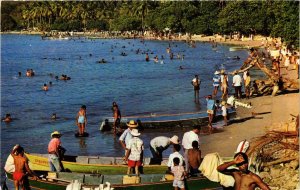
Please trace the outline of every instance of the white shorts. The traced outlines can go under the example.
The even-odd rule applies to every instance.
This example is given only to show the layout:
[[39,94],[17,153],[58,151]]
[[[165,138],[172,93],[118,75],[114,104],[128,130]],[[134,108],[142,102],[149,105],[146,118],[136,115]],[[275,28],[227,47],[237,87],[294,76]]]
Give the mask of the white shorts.
[[177,187],[182,189],[183,187],[184,189],[184,181],[178,180],[174,180],[173,183],[173,187]]

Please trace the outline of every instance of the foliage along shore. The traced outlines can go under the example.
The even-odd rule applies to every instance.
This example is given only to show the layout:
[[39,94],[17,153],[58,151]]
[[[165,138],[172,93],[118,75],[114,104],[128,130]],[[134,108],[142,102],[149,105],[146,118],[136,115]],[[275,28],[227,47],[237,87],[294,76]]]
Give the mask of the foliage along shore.
[[299,2],[295,1],[223,1],[141,1],[75,1],[58,1],[6,2],[8,1],[1,2],[1,31],[29,29],[35,29],[38,31],[50,31],[52,30],[65,31],[142,31],[146,30],[161,33],[171,32],[172,34],[181,33],[212,35],[215,34],[225,34],[231,36],[236,33],[247,36],[252,35],[259,35],[275,37],[281,37],[284,42],[289,45],[299,46],[299,21],[298,17],[299,9]]

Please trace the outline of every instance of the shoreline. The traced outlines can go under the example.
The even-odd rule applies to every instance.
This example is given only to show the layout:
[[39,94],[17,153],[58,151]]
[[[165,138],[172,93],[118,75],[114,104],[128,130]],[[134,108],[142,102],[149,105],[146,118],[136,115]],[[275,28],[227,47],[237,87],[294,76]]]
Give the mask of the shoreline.
[[[190,39],[187,35],[183,35],[178,37],[173,37],[169,39],[166,37],[160,38],[162,37],[150,36],[134,36],[136,37],[130,36],[107,36],[102,34],[104,33],[100,32],[75,32],[77,33],[73,36],[69,36],[74,38],[79,37],[84,37],[92,39],[142,39],[147,40],[168,41],[189,41],[202,42],[206,43],[208,42],[210,43],[214,41],[215,43],[220,44],[233,46],[237,46],[249,48],[254,47],[258,48],[260,47],[264,47],[264,39],[267,39],[268,42],[270,42],[272,38],[270,37],[266,37],[258,35],[259,36],[254,36],[253,40],[249,39],[250,38],[245,38],[242,40],[230,39],[232,40],[226,39],[220,35],[213,35],[209,36],[199,35],[192,35]],[[43,35],[43,32],[35,31],[2,31],[1,30],[0,35],[5,34],[26,35]]]

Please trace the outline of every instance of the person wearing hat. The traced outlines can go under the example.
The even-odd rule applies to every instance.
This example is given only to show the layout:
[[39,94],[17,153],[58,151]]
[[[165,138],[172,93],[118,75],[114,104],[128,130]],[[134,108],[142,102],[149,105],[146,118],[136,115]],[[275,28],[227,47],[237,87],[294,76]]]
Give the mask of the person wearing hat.
[[194,98],[196,103],[200,102],[199,101],[199,94],[201,81],[198,76],[199,75],[195,75],[195,79],[194,77],[191,83],[194,87]]
[[235,98],[240,99],[242,96],[241,87],[242,89],[242,79],[240,75],[239,75],[237,71],[234,71],[233,74],[234,74],[233,79],[233,85],[235,89]]
[[219,71],[215,71],[213,79],[213,83],[214,89],[213,94],[214,98],[216,96],[220,85],[221,79],[220,74],[219,76],[220,72]]
[[[248,168],[248,155],[242,152],[238,152],[234,157],[234,160],[230,161],[231,162],[226,162],[222,164],[217,167],[218,172],[222,173],[223,174],[232,176],[235,180],[234,187],[236,189],[242,189],[253,190],[257,187],[258,187],[263,190],[270,190],[270,189],[267,184],[265,184],[259,176],[251,172]],[[239,168],[238,169],[232,168],[228,168],[234,165],[235,165]]]
[[63,171],[61,160],[61,156],[60,149],[63,149],[61,145],[60,137],[63,135],[57,131],[53,131],[55,132],[51,133],[51,139],[48,145],[48,152],[49,156],[48,156],[50,168],[51,171],[56,171],[58,172]]
[[126,146],[129,142],[130,139],[132,139],[131,130],[138,127],[138,123],[133,120],[131,120],[128,122],[127,123],[128,128],[123,132],[119,139],[121,145],[124,149],[126,153]]
[[163,136],[159,136],[154,138],[150,141],[150,150],[153,156],[153,162],[157,163],[155,164],[160,164],[162,160],[162,152],[167,149],[170,145],[171,144],[179,144],[179,141],[178,136],[175,135],[171,137],[171,138]]
[[144,145],[143,141],[139,138],[140,134],[137,129],[132,129],[130,133],[131,133],[132,137],[126,145],[126,150],[125,161],[129,162],[128,163],[128,168],[127,173],[129,176],[132,167],[136,168],[135,169],[135,174],[138,175],[139,175],[139,167],[142,166],[143,160],[143,155]]

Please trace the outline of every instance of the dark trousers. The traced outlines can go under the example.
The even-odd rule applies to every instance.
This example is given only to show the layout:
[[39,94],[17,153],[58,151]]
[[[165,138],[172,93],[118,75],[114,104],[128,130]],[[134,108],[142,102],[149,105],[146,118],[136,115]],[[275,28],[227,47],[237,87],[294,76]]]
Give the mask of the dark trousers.
[[152,154],[152,158],[150,162],[152,164],[158,164],[160,165],[162,161],[162,152],[165,150],[161,147],[158,147],[156,148],[157,152],[150,146],[150,150]]
[[242,96],[241,88],[243,87],[239,86],[236,86],[234,87],[235,89],[235,98],[236,98],[240,99]]

